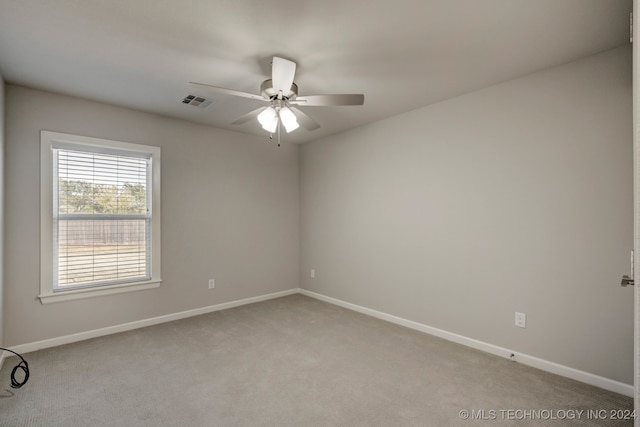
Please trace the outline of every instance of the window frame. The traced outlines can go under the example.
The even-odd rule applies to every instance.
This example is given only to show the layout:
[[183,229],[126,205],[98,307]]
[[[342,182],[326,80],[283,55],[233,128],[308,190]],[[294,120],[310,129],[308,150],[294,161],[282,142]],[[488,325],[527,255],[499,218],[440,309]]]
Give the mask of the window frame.
[[[42,304],[148,289],[159,288],[161,280],[160,195],[160,147],[153,146],[41,130],[41,136],[40,229],[40,248],[41,260],[39,298]],[[56,269],[54,265],[54,206],[55,164],[54,149],[75,149],[97,153],[118,153],[125,156],[128,152],[131,156],[149,156],[151,160],[151,188],[149,189],[151,196],[150,214],[151,218],[151,247],[150,268],[151,278],[147,280],[113,284],[95,284],[84,287],[72,287],[68,289],[54,288],[54,276]]]

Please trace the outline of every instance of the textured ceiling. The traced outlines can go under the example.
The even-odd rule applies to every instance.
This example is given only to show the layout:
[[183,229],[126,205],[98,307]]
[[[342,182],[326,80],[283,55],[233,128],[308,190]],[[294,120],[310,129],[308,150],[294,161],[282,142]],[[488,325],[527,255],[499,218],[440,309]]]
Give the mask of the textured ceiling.
[[284,136],[282,140],[301,143],[312,140],[628,43],[630,0],[326,0],[322,1],[276,0],[0,0],[0,73],[7,82],[115,104],[267,137],[255,120],[239,126],[229,124],[239,116],[261,105],[252,100],[219,95],[206,110],[182,104],[189,80],[258,94],[260,83],[270,76],[270,59],[275,55],[294,60],[298,65],[296,77],[300,95],[343,93],[365,93],[364,107],[301,107],[322,126],[311,132],[301,129]]

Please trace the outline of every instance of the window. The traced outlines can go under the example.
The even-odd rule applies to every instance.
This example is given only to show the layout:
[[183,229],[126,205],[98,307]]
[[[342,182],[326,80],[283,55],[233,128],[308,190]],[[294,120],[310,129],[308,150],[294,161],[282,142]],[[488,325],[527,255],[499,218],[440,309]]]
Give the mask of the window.
[[52,132],[41,131],[41,281],[40,298],[43,303],[158,287],[160,282],[160,149],[156,147]]

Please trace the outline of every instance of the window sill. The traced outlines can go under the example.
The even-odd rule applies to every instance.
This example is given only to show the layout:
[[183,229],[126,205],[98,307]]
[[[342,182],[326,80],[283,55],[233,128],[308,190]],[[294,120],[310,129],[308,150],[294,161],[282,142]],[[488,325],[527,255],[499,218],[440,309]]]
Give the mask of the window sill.
[[160,286],[161,280],[151,280],[153,281],[140,282],[90,288],[71,289],[67,290],[49,293],[44,293],[38,296],[42,304],[52,303],[82,299],[116,294],[135,291],[158,288]]

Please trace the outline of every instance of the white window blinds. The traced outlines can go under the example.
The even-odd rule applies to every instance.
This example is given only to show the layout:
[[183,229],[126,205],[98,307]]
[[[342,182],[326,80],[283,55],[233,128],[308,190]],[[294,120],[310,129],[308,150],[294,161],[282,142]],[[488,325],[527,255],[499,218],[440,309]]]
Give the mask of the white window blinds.
[[151,279],[151,157],[139,154],[115,151],[106,153],[54,148],[53,153],[54,160],[53,225],[54,240],[53,290],[135,282]]

